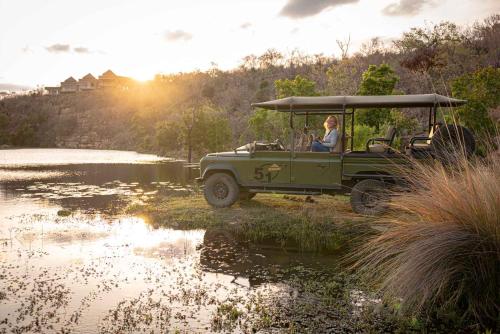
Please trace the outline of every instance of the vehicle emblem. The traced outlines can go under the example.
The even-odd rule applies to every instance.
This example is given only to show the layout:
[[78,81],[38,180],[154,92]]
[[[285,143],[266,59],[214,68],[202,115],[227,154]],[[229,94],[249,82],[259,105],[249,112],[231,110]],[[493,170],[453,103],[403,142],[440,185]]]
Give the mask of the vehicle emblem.
[[281,169],[281,167],[280,166],[276,164],[273,164],[269,166],[268,169],[269,172],[273,172],[280,171]]

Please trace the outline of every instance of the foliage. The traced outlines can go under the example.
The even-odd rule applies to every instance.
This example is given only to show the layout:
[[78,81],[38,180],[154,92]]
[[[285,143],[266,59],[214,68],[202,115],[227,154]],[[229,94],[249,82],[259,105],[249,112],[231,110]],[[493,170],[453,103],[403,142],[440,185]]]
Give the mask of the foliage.
[[175,152],[175,151],[179,150],[179,137],[178,128],[174,122],[168,121],[157,122],[155,131],[156,135],[156,143],[161,153],[164,154],[171,152]]
[[231,143],[231,129],[223,111],[206,104],[195,107],[187,108],[180,112],[180,117],[167,121],[157,123],[156,130],[156,141],[159,151],[165,154],[179,151],[182,149],[188,150],[188,160],[193,152],[200,154],[208,152],[217,152],[229,148]]
[[354,59],[344,59],[337,63],[333,65],[328,69],[326,74],[328,79],[328,91],[329,95],[355,95],[358,89],[359,85],[359,81],[362,73],[362,69],[357,65]]
[[28,123],[23,123],[15,130],[11,138],[11,141],[13,145],[20,146],[34,146],[35,144],[35,131],[33,127]]
[[[395,86],[399,79],[398,77],[390,66],[386,64],[381,64],[380,66],[370,65],[367,70],[363,74],[361,83],[358,92],[359,95],[389,95],[393,94]],[[375,128],[377,132],[380,128],[380,125],[389,121],[390,113],[390,109],[369,109],[367,110],[360,110],[357,114],[356,121],[361,124],[364,124]]]
[[354,131],[355,136],[354,141],[354,150],[359,151],[365,151],[366,149],[366,144],[370,138],[378,137],[378,135],[376,129],[367,125],[361,124],[355,124]]
[[[259,109],[249,118],[248,123],[253,133],[255,138],[261,138],[268,141],[279,135],[284,142],[287,142],[289,135],[289,113],[280,113]],[[275,83],[276,94],[277,98],[283,98],[293,96],[315,96],[319,95],[316,89],[316,84],[314,81],[298,75],[293,80],[287,79],[276,80]],[[315,123],[318,123],[317,119]]]
[[272,141],[278,134],[284,137],[285,139],[286,135],[283,116],[275,112],[263,109],[257,109],[253,115],[249,119],[249,126],[252,130],[257,140]]
[[[189,151],[184,141],[166,141],[164,124],[172,124],[173,130],[181,126],[183,114],[187,123],[191,119],[188,110],[200,108],[201,103],[223,111],[220,119],[224,119],[234,136],[228,138],[227,147],[234,147],[255,139],[289,139],[287,115],[271,112],[253,111],[251,103],[292,95],[355,95],[361,87],[362,73],[372,65],[379,67],[386,63],[399,78],[397,89],[407,94],[436,92],[448,96],[454,79],[489,66],[500,68],[499,51],[500,15],[496,14],[465,29],[448,22],[428,27],[418,27],[406,33],[391,46],[374,39],[355,53],[340,59],[319,54],[309,55],[295,49],[286,54],[271,49],[260,55],[251,55],[244,58],[240,67],[225,72],[214,67],[208,70],[156,76],[154,80],[146,83],[130,83],[128,90],[111,90],[41,97],[39,93],[0,100],[0,114],[6,127],[0,133],[1,143],[48,147],[124,149],[166,154],[172,147],[177,147],[175,154],[183,156]],[[389,122],[407,123],[385,110],[380,122],[360,123],[375,127],[378,123],[379,130]],[[321,129],[323,117],[311,117],[311,128]],[[208,150],[203,144],[190,147],[200,154]],[[296,117],[296,130],[301,128],[304,117]],[[426,115],[416,114],[417,122],[426,123]],[[408,134],[412,127],[408,123]]]
[[415,163],[407,178],[410,183],[410,191],[392,199],[393,214],[383,219],[392,223],[386,230],[366,244],[359,253],[360,259],[356,265],[369,277],[380,283],[383,291],[391,298],[402,298],[402,311],[411,314],[457,314],[462,319],[474,319],[491,328],[498,328],[500,302],[498,293],[500,250],[500,195],[500,160],[497,156],[488,161],[467,162],[464,158],[454,170],[446,170],[440,165],[422,165]]
[[283,98],[293,96],[315,96],[319,95],[316,91],[315,82],[299,75],[297,75],[293,80],[287,79],[277,80],[275,81],[276,93],[277,98]]
[[469,102],[458,109],[458,115],[459,121],[472,130],[478,137],[484,141],[490,138],[496,134],[498,130],[489,115],[489,112],[500,105],[500,68],[487,67],[471,73],[464,74],[453,81],[452,90],[454,97],[467,100]]
[[402,112],[395,109],[391,109],[389,116],[389,123],[395,126],[399,133],[405,135],[414,133],[418,130],[419,125],[416,119],[406,115]]
[[416,71],[428,72],[433,69],[442,68],[447,65],[447,50],[460,43],[462,39],[462,34],[456,24],[448,22],[443,22],[430,28],[413,28],[408,32],[404,33],[402,38],[394,43],[402,55],[401,65],[411,70]]
[[0,113],[0,145],[2,144],[6,144],[8,140],[8,137],[7,132],[9,120],[8,116],[2,113]]
[[209,152],[219,152],[231,148],[231,141],[232,133],[227,116],[222,110],[207,106],[206,106],[201,116],[203,125],[201,134],[205,139],[203,147]]

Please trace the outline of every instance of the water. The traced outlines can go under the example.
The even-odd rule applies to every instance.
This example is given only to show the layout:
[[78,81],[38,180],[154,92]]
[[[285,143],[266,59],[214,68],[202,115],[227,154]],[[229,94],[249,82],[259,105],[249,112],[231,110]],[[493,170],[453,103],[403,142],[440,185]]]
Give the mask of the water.
[[224,306],[241,309],[273,304],[277,300],[284,303],[298,292],[285,281],[291,269],[304,270],[304,263],[323,265],[329,258],[313,258],[276,249],[263,249],[256,245],[244,244],[222,230],[178,230],[152,227],[143,218],[124,213],[124,208],[133,202],[143,202],[160,192],[168,196],[189,196],[198,192],[190,181],[193,176],[180,162],[132,152],[83,150],[29,149],[25,150],[0,150],[0,330],[14,330],[18,332],[59,332],[90,333],[142,332],[142,330],[200,332],[220,331],[245,332],[253,322],[251,316],[240,316],[238,323],[224,320]]

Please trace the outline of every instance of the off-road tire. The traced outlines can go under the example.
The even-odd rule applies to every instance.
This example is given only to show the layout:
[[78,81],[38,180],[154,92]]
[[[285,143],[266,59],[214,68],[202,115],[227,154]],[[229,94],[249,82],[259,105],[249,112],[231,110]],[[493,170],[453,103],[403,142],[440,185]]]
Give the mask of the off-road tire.
[[256,193],[252,193],[247,191],[241,190],[240,189],[239,200],[240,201],[248,201],[255,197]]
[[432,138],[431,145],[434,157],[440,161],[444,165],[454,165],[461,161],[464,156],[467,159],[471,157],[475,150],[476,143],[473,135],[470,130],[459,125],[449,124],[440,126]]
[[352,209],[356,213],[369,216],[379,215],[388,210],[389,191],[387,185],[382,181],[371,179],[367,179],[356,183],[352,189],[350,201]]
[[231,176],[227,174],[223,173],[215,173],[208,177],[204,184],[204,196],[207,202],[212,206],[218,208],[230,207],[232,205],[239,199],[240,192],[239,187],[235,179]]

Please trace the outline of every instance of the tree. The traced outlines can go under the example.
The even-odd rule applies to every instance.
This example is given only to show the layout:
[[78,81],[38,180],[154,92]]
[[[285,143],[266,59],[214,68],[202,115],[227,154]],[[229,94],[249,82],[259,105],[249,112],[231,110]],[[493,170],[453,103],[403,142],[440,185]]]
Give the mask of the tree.
[[278,116],[276,112],[271,111],[263,109],[257,109],[253,115],[249,119],[248,123],[254,134],[257,139],[262,139],[266,141],[272,141],[277,134],[282,134],[282,119],[277,117]]
[[363,70],[362,64],[354,58],[348,58],[342,60],[328,68],[327,72],[328,82],[328,94],[335,95],[355,95],[359,87],[360,78]]
[[222,109],[218,109],[208,105],[204,106],[200,119],[203,125],[200,129],[203,131],[203,135],[205,139],[203,147],[210,152],[216,152],[225,150],[231,147],[232,134],[228,118],[224,111]]
[[0,113],[0,144],[6,144],[8,140],[7,132],[9,123],[9,119],[7,115],[1,112]]
[[276,80],[275,82],[276,94],[277,98],[281,98],[293,96],[315,96],[319,95],[316,91],[315,85],[316,85],[314,81],[310,80],[299,75],[297,75],[293,80],[287,79]]
[[430,28],[413,28],[408,32],[404,33],[402,38],[394,42],[402,57],[401,65],[413,71],[422,72],[429,72],[435,69],[441,69],[447,65],[447,53],[463,40],[461,31],[455,24],[448,22],[443,22]]
[[188,163],[192,161],[193,153],[203,154],[202,153],[221,151],[230,147],[232,134],[227,117],[222,109],[218,109],[208,104],[198,104],[198,105],[187,107],[182,111],[180,116],[175,122],[163,122],[157,126],[157,141],[166,150],[170,149],[175,150],[176,145],[183,147],[187,154]]
[[[386,64],[381,64],[380,66],[370,65],[367,70],[363,74],[361,83],[358,91],[358,95],[389,95],[393,94],[395,86],[399,79],[398,77],[390,66]],[[371,127],[375,127],[377,133],[380,129],[380,125],[389,121],[390,115],[390,109],[376,109],[360,110],[357,114],[357,122],[361,124],[365,124]]]
[[156,123],[156,144],[159,149],[160,153],[164,155],[179,150],[179,141],[180,133],[178,125],[173,121],[164,121]]
[[467,104],[459,108],[457,114],[459,121],[472,130],[480,140],[486,140],[495,135],[498,130],[489,115],[490,111],[496,108],[500,105],[500,68],[487,67],[476,71],[472,73],[465,74],[454,80],[452,84],[452,93],[454,97],[467,100]]
[[[289,136],[288,114],[282,113],[270,112],[266,110],[257,110],[249,119],[248,123],[256,138],[264,139],[269,141],[275,136],[281,136],[285,142]],[[293,80],[289,79],[280,79],[275,81],[276,98],[283,98],[293,96],[315,96],[319,95],[316,89],[316,83],[313,81],[298,75]]]

